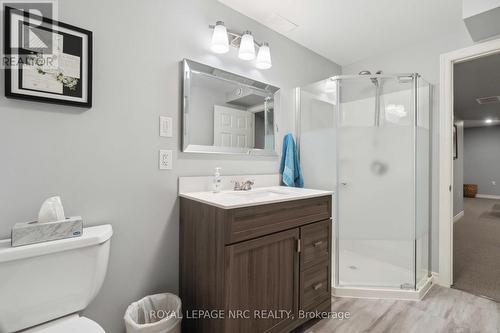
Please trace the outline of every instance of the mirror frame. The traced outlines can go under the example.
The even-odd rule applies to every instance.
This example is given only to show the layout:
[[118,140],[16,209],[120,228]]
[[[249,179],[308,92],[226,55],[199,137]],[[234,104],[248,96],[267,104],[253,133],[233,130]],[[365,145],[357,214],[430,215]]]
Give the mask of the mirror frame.
[[[280,101],[280,88],[239,75],[187,59],[183,59],[182,66],[183,73],[182,94],[182,151],[190,153],[200,153],[223,154],[244,155],[267,156],[279,156],[276,150],[277,124],[276,120],[277,110],[276,106]],[[190,76],[193,71],[213,77],[216,77],[245,86],[253,88],[257,88],[270,91],[274,96],[274,105],[273,128],[275,140],[274,141],[274,146],[272,149],[238,148],[201,145],[189,144],[189,111],[190,80]],[[214,75],[214,71],[223,74],[220,76]]]

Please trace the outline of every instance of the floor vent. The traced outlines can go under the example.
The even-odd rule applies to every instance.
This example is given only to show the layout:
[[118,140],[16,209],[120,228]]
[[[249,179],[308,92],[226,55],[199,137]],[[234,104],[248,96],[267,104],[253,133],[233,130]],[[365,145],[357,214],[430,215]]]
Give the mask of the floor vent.
[[500,103],[500,96],[489,96],[491,97],[486,97],[478,98],[475,100],[479,103],[477,104],[485,104]]

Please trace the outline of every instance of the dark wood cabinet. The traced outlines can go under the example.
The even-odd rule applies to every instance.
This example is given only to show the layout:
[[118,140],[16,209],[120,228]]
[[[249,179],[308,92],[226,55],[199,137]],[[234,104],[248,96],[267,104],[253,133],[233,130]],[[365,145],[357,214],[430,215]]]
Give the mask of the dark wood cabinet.
[[183,304],[183,332],[196,333],[274,333],[289,332],[308,320],[300,316],[300,311],[329,311],[331,300],[331,196],[324,196],[279,203],[232,209],[223,209],[181,197],[180,230],[180,294]]
[[254,311],[262,309],[273,311],[283,310],[292,315],[296,315],[298,308],[298,293],[299,271],[297,246],[299,238],[299,230],[293,229],[232,245],[226,247],[226,304],[228,309],[237,310],[249,310],[248,314],[252,320],[244,320],[230,318],[226,324],[226,332],[264,332],[279,331],[290,324],[292,317],[284,316],[267,320],[260,320],[254,316]]

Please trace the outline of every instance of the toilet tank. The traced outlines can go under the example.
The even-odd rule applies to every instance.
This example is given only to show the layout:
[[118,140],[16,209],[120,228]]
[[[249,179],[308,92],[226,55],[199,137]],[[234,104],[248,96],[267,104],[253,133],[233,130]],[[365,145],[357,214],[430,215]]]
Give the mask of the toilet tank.
[[60,240],[18,247],[11,247],[10,239],[0,240],[0,333],[6,333],[13,332],[33,326],[77,312],[85,309],[98,293],[103,283],[106,274],[109,256],[110,242],[113,231],[111,225],[103,225],[94,227],[85,228],[81,237]]

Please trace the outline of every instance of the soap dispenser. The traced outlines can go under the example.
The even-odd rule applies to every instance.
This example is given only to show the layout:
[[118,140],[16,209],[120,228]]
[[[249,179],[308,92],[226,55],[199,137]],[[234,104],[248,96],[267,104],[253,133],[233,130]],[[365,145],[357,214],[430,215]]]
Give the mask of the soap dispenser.
[[221,190],[221,185],[222,179],[220,173],[221,169],[220,167],[216,167],[215,170],[215,172],[213,180],[213,193],[219,193]]

